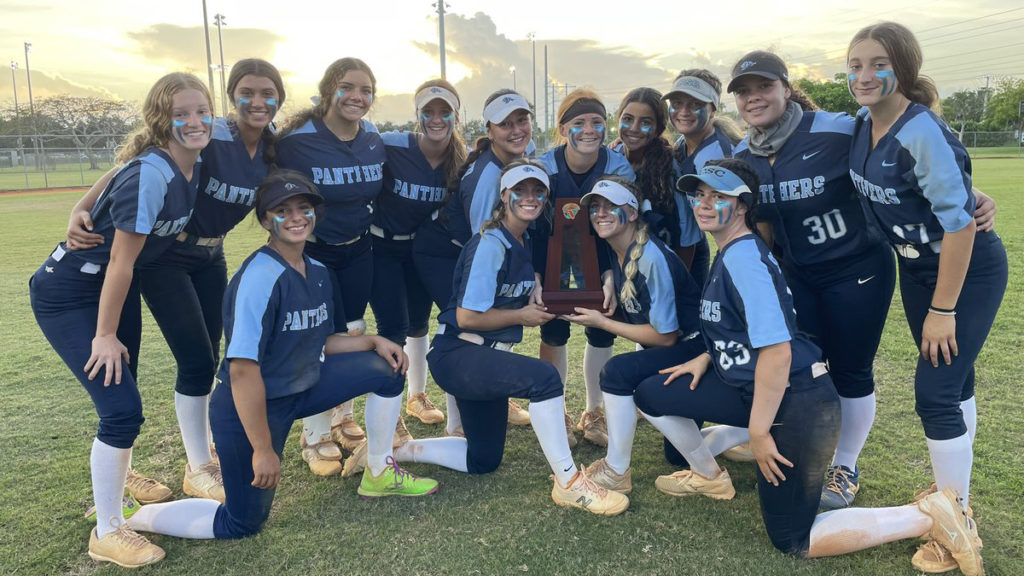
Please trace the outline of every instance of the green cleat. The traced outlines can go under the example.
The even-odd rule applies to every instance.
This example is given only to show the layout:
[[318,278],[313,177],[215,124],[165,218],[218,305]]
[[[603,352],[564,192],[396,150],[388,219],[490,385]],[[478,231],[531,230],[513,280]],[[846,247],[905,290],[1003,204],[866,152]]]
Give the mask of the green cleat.
[[[126,520],[132,516],[142,506],[131,494],[126,492],[122,500],[122,510],[124,519]],[[85,519],[95,522],[97,518],[96,515],[96,508],[94,504],[86,512],[84,516]]]
[[432,479],[418,476],[400,467],[392,456],[388,456],[386,462],[387,466],[379,476],[374,476],[368,466],[363,472],[362,479],[357,491],[361,499],[367,499],[386,496],[416,497],[429,495],[435,493],[438,488],[438,483]]

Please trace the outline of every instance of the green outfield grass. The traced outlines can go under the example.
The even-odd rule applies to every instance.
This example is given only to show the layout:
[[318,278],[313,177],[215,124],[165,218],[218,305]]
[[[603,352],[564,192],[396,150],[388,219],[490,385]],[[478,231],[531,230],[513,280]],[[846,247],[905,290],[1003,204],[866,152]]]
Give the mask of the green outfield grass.
[[[510,429],[503,466],[490,476],[473,477],[421,464],[409,467],[442,482],[435,498],[360,502],[355,491],[358,479],[323,479],[312,476],[298,454],[298,426],[294,427],[285,455],[282,480],[269,522],[259,536],[232,542],[189,541],[157,536],[153,540],[167,550],[167,560],[145,571],[156,574],[510,574],[678,574],[747,576],[772,574],[897,576],[915,574],[909,563],[917,542],[905,541],[842,557],[801,562],[774,551],[765,533],[755,492],[754,465],[729,463],[738,495],[727,503],[702,498],[675,500],[653,489],[654,477],[673,470],[661,457],[661,442],[650,425],[640,425],[634,452],[634,490],[629,511],[620,517],[602,518],[552,505],[546,462],[530,429]],[[77,193],[40,193],[0,196],[1,235],[4,254],[0,277],[3,328],[0,332],[0,408],[4,433],[0,438],[0,574],[113,574],[120,569],[95,565],[86,554],[90,524],[81,518],[91,499],[87,458],[97,422],[90,400],[42,337],[29,308],[27,280],[61,237]],[[979,419],[972,502],[985,544],[984,553],[989,575],[1024,574],[1024,422],[1019,354],[1024,346],[1024,303],[1020,291],[1024,258],[1024,163],[1011,159],[978,159],[974,166],[976,184],[999,202],[998,228],[1010,255],[1010,285],[996,324],[977,365]],[[859,506],[903,505],[932,478],[922,430],[913,408],[912,373],[916,355],[900,306],[892,306],[877,364],[878,418],[860,462],[862,478]],[[155,324],[146,316],[139,381],[147,419],[134,453],[135,469],[168,483],[179,497],[185,459],[173,411],[174,364]],[[567,401],[574,414],[583,409],[582,334],[576,331],[571,342],[571,370]],[[233,270],[265,237],[246,221],[227,240],[229,267]],[[574,452],[577,460],[588,464],[604,453],[583,442]],[[441,435],[444,428],[416,423],[408,423],[417,438]],[[530,329],[518,352],[536,355],[539,332]],[[428,394],[443,407],[442,394],[431,381]],[[627,352],[633,346],[620,341],[616,349]]]

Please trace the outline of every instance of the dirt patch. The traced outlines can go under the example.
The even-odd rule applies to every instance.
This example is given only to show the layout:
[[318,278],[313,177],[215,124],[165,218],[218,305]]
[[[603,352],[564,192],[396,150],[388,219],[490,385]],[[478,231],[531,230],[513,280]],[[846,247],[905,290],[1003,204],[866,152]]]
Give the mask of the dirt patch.
[[88,187],[76,186],[78,187],[59,187],[39,189],[13,190],[0,190],[0,197],[7,196],[14,196],[35,194],[44,193],[54,193],[83,192],[89,189]]

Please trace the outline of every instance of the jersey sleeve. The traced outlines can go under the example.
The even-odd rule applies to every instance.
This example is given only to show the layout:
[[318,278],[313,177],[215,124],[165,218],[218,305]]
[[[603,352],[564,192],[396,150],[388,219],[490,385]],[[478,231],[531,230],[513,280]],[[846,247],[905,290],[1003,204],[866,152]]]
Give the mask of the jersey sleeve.
[[137,170],[125,171],[123,180],[116,183],[110,192],[112,196],[111,214],[114,226],[119,230],[140,234],[150,234],[163,206],[168,184],[168,177],[157,167],[145,162],[139,162]]
[[478,312],[485,312],[493,307],[496,293],[499,272],[504,261],[505,248],[499,240],[485,233],[481,237],[471,257],[465,260],[465,265],[469,266],[468,274],[464,272],[462,285],[458,287],[458,307]]
[[483,225],[491,216],[499,198],[500,169],[494,164],[488,161],[482,168],[478,164],[487,160],[478,159],[477,169],[465,177],[460,185],[467,218],[472,234],[480,231]]
[[726,252],[723,257],[723,263],[741,300],[751,346],[759,348],[793,340],[791,335],[773,278],[753,241],[740,241]]
[[950,142],[943,127],[928,113],[921,113],[909,121],[896,136],[911,158],[913,165],[912,177],[916,180],[926,199],[930,202],[932,211],[945,231],[952,233],[967,227],[973,218],[974,199],[967,155],[962,146]]
[[639,263],[638,270],[646,279],[650,300],[649,323],[660,334],[676,333],[679,329],[675,299],[675,288],[671,272],[663,254],[657,248],[654,244],[649,242]]
[[231,323],[231,332],[228,336],[229,345],[225,353],[227,359],[242,358],[260,362],[266,350],[267,343],[274,329],[273,325],[277,306],[275,295],[277,288],[277,279],[283,270],[282,266],[270,258],[261,255],[256,257],[244,270],[237,289],[234,294],[234,303],[230,308],[234,314]]

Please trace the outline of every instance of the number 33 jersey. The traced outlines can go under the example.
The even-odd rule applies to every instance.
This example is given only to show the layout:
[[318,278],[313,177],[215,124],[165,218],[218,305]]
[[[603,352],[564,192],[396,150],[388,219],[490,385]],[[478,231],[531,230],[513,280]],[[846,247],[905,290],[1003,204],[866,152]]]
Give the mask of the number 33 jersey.
[[821,352],[807,337],[797,331],[792,296],[776,261],[760,238],[751,233],[732,241],[718,252],[710,270],[702,297],[700,315],[703,336],[717,374],[727,384],[752,391],[759,348],[790,341],[792,357],[790,374],[799,373],[821,359]]

